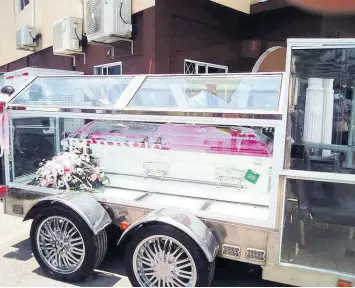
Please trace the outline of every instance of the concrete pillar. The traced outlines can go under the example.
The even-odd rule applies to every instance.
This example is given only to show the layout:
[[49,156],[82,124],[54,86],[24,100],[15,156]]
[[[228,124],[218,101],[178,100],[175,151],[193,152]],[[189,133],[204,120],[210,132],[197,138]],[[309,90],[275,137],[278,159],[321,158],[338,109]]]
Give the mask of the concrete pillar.
[[306,142],[322,143],[322,132],[324,101],[323,79],[317,78],[308,78],[308,87],[306,93],[305,115],[304,126],[304,131],[303,140]]
[[[322,143],[325,144],[331,144],[332,140],[333,124],[333,120],[334,98],[334,94],[333,85],[334,79],[323,79],[324,100],[323,107],[323,115],[322,138]],[[332,151],[328,150],[323,150],[322,152],[322,156],[325,157],[330,155]]]

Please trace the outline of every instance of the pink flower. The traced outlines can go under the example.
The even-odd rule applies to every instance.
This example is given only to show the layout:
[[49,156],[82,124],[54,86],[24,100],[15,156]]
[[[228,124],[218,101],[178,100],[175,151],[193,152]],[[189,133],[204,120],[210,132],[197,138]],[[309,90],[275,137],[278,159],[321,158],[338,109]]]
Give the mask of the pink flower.
[[64,168],[64,173],[66,174],[70,174],[71,173],[71,169],[67,167]]
[[93,173],[90,177],[90,180],[94,182],[95,181],[98,179],[98,175],[95,173],[94,175]]
[[46,179],[42,179],[40,182],[40,185],[43,187],[47,187],[48,185],[48,181]]

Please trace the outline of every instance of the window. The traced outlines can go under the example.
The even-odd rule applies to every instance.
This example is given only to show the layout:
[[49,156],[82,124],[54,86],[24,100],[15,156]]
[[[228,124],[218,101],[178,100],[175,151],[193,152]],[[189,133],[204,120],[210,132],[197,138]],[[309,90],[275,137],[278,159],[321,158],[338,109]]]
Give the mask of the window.
[[133,107],[188,108],[194,109],[199,108],[206,109],[210,108],[237,109],[253,109],[263,111],[277,111],[279,104],[279,98],[281,86],[281,75],[265,76],[260,76],[244,77],[236,76],[226,78],[222,76],[209,76],[193,77],[189,76],[179,77],[149,77],[145,80],[136,94],[132,99],[128,106]]
[[107,64],[94,66],[94,74],[97,75],[122,75],[122,62],[114,62],[116,63],[111,63]]
[[71,106],[86,108],[93,107],[112,107],[122,94],[133,78],[132,76],[121,77],[118,79],[112,78],[92,77],[88,78],[84,77],[67,77],[48,77],[39,77],[19,94],[10,102],[13,104],[30,105],[62,106],[60,107]]
[[224,73],[228,73],[228,67],[226,66],[219,65],[208,63],[200,62],[186,59],[184,63],[184,74],[209,74]]
[[355,70],[355,48],[338,48],[336,49],[296,49],[292,51],[292,68],[293,72],[291,96],[291,105],[289,121],[289,136],[292,140],[287,147],[287,156],[285,168],[290,169],[322,172],[355,174],[355,96],[354,82]]
[[18,0],[19,2],[18,1],[19,6],[18,6],[20,11],[22,11],[25,7],[26,6],[28,5],[30,0]]
[[4,84],[4,74],[2,73],[0,73],[0,89]]

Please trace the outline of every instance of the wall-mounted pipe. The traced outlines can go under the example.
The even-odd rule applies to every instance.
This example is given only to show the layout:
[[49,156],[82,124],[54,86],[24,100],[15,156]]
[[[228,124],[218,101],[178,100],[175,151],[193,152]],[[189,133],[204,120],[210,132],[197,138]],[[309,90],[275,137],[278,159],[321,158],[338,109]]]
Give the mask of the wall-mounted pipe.
[[83,21],[83,28],[82,30],[84,34],[85,25],[84,12],[84,0],[79,0],[80,3],[79,8],[79,13],[80,17]]
[[37,0],[31,0],[32,6],[32,25],[33,27],[37,27],[34,25],[36,25],[36,21],[35,21],[36,19],[36,17],[35,8],[36,10],[35,5],[35,1]]

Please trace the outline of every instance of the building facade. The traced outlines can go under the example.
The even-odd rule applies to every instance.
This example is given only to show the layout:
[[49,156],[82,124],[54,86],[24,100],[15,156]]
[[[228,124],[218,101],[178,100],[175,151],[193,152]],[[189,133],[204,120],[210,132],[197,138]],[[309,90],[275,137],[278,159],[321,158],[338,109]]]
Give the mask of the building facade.
[[[83,56],[76,57],[76,69],[88,74],[101,73],[105,74],[118,73],[132,74],[137,73],[160,73],[173,72],[168,64],[172,59],[177,57],[181,58],[181,49],[185,50],[191,47],[207,45],[208,46],[222,44],[236,37],[228,37],[221,29],[224,24],[218,22],[217,15],[208,14],[215,9],[220,10],[218,15],[223,15],[226,10],[231,16],[235,14],[240,15],[249,13],[251,3],[256,1],[244,0],[237,1],[225,0],[185,1],[157,0],[132,0],[132,7],[133,41],[134,47],[132,55],[129,43],[123,42],[114,46],[114,56],[107,56],[110,46],[87,45],[84,49],[86,56],[86,63],[84,64]],[[53,24],[60,19],[68,16],[85,18],[86,0],[34,0],[36,5],[32,6],[31,0],[3,0],[1,4],[0,17],[2,26],[7,28],[2,31],[4,41],[0,45],[0,72],[7,72],[26,67],[33,67],[59,69],[74,69],[71,57],[53,56]],[[16,50],[16,32],[22,25],[34,23],[37,30],[42,35],[35,53],[20,50]],[[175,60],[171,65],[175,72],[183,70],[184,66],[184,59],[179,65]],[[198,17],[199,12],[205,8],[208,12]],[[216,65],[215,67],[220,67],[225,65]],[[189,43],[191,39],[194,43]]]
[[[72,58],[53,55],[53,23],[66,16],[85,17],[86,0],[1,0],[0,21],[2,25],[2,40],[0,44],[0,74],[26,67],[32,67],[82,71],[86,74],[103,74],[188,73],[209,73],[242,72],[250,71],[257,60],[264,51],[273,46],[285,46],[286,39],[292,37],[351,37],[355,35],[354,17],[326,17],[303,11],[291,6],[286,0],[193,0],[132,0],[133,54],[130,43],[122,42],[113,47],[89,44],[83,48],[86,58],[85,64],[83,55],[77,55],[74,68]],[[35,22],[36,29],[42,35],[36,52],[32,53],[16,49],[16,30],[23,25]],[[30,2],[36,1],[34,7]]]

